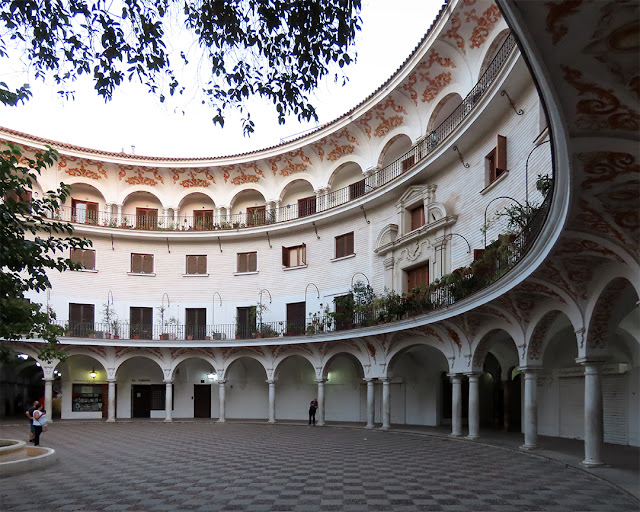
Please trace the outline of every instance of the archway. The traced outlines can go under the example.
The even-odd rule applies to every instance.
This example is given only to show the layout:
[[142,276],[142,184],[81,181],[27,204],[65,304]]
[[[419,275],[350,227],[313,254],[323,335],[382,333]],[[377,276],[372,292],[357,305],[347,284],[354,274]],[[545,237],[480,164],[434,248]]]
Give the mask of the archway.
[[309,181],[302,179],[298,179],[287,184],[280,194],[280,205],[279,221],[294,219],[300,217],[304,217],[316,213],[316,199],[314,190],[312,185]]
[[347,353],[337,353],[326,363],[324,370],[324,375],[327,380],[325,384],[325,421],[347,421],[356,422],[363,421],[366,417],[366,386],[363,381],[364,375],[362,366],[355,356]]
[[260,362],[253,358],[244,356],[233,361],[225,373],[226,385],[225,411],[227,419],[266,419],[268,415],[268,390],[266,370]]
[[[185,196],[180,202],[179,207],[181,223],[177,228],[183,229],[206,230],[211,230],[217,222],[214,213],[215,205],[213,200],[208,195],[201,192],[194,192]],[[172,229],[176,227],[170,224],[166,227]]]
[[210,362],[200,357],[191,357],[180,362],[173,371],[173,418],[210,418],[219,416],[219,387],[217,383],[217,376]]
[[307,358],[297,355],[292,355],[283,360],[278,366],[276,372],[276,419],[307,419],[310,400],[317,396],[317,384],[315,380],[315,370]]
[[[108,408],[108,388],[106,371],[99,360],[87,354],[73,354],[57,365],[56,369],[63,377],[59,391],[60,398],[61,414],[61,419],[92,419],[107,418]],[[52,397],[56,398],[56,392],[54,388]]]
[[382,168],[392,163],[410,150],[412,145],[411,140],[406,134],[399,134],[387,142],[381,152],[378,158],[378,165]]
[[262,225],[268,222],[266,208],[266,201],[262,193],[257,190],[251,189],[245,189],[234,196],[231,202],[231,215],[229,222],[233,225],[257,226]]
[[103,193],[95,187],[89,184],[83,183],[74,183],[71,187],[71,192],[63,207],[64,212],[63,219],[78,223],[106,225],[107,221],[107,216],[105,213],[106,203]]
[[163,206],[159,198],[150,192],[144,191],[136,191],[128,195],[125,199],[123,203],[121,222],[123,226],[139,229],[155,229],[159,226],[161,227],[168,226],[169,219],[164,218]]
[[427,345],[417,344],[406,348],[394,356],[389,365],[388,374],[391,378],[390,389],[391,424],[403,424],[436,426],[440,424],[442,415],[442,388],[440,374],[448,370],[448,363],[444,354],[435,348]]
[[428,123],[427,133],[429,133],[433,131],[449,117],[462,101],[462,97],[457,93],[450,93],[440,100],[433,110]]
[[[38,362],[26,354],[19,353],[0,366],[0,418],[18,418],[24,421],[24,415],[33,402],[44,396],[43,373]],[[58,377],[58,390],[61,384]]]
[[116,405],[118,412],[117,418],[165,418],[165,394],[166,388],[163,373],[158,363],[146,356],[135,356],[128,359],[118,367],[116,375],[118,384]]

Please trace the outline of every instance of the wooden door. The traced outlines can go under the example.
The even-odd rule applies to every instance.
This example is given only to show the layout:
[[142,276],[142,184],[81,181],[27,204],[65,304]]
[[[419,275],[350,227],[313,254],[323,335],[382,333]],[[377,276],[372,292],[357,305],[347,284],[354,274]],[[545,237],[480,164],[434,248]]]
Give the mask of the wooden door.
[[255,305],[250,307],[237,307],[237,319],[236,334],[241,339],[251,338],[256,331],[256,309]]
[[186,334],[189,339],[195,339],[197,340],[205,338],[206,330],[206,308],[186,308]]
[[300,335],[305,333],[305,326],[306,306],[305,302],[300,302],[296,303],[291,303],[287,304],[287,335]]
[[87,331],[94,329],[94,304],[79,304],[69,303],[69,328],[71,335],[80,337],[87,336]]
[[211,384],[194,384],[194,418],[211,418]]
[[151,386],[145,385],[132,385],[132,418],[150,418],[151,404]]
[[130,307],[130,333],[132,338],[137,339],[152,339],[153,327],[153,309],[145,307]]

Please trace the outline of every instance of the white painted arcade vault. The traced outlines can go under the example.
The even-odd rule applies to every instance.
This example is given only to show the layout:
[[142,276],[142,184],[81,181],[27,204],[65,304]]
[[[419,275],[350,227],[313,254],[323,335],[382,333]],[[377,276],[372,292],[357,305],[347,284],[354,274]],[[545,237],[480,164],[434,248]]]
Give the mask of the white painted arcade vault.
[[[37,359],[39,340],[15,342],[16,350],[31,357],[20,366],[0,369],[0,390],[7,404],[0,415],[11,415],[14,397],[43,376],[47,410],[59,399],[62,419],[196,418],[306,421],[310,399],[319,398],[318,423],[349,422],[386,429],[399,425],[450,426],[453,436],[479,437],[485,429],[521,431],[524,449],[539,447],[538,435],[585,439],[585,466],[603,465],[602,442],[640,446],[640,366],[638,214],[638,102],[632,86],[638,83],[637,49],[626,37],[629,20],[639,19],[637,3],[585,2],[564,11],[548,2],[455,0],[445,5],[423,40],[401,68],[369,98],[332,123],[286,144],[244,155],[203,159],[168,159],[94,151],[0,128],[0,138],[34,151],[48,143],[61,153],[60,162],[43,174],[34,193],[42,193],[61,181],[72,184],[72,198],[62,211],[73,212],[77,234],[93,240],[93,269],[51,275],[52,291],[29,298],[52,306],[61,322],[72,320],[71,304],[86,306],[97,326],[106,301],[121,319],[129,319],[133,307],[152,311],[157,325],[174,316],[176,325],[186,325],[196,309],[204,316],[203,326],[236,325],[242,309],[264,303],[263,321],[278,325],[296,303],[309,318],[348,292],[354,281],[369,282],[376,294],[409,292],[408,276],[420,268],[428,283],[471,263],[474,249],[482,249],[507,227],[494,219],[483,232],[484,216],[516,202],[543,203],[535,184],[538,175],[554,176],[548,212],[539,234],[521,260],[501,278],[473,294],[429,313],[350,330],[247,339],[207,332],[208,339],[132,335],[112,339],[73,335],[60,339],[69,357],[49,363]],[[153,269],[133,270],[131,264],[133,254],[152,255]],[[206,271],[191,272],[188,261],[194,254],[206,258]],[[354,250],[340,253],[336,239],[351,232]],[[490,161],[497,154],[506,167],[497,177]],[[237,262],[250,252],[256,258],[244,268]],[[424,215],[422,224],[414,226],[416,208]],[[257,212],[271,221],[251,224]],[[457,124],[439,132],[457,114]],[[40,363],[42,372],[33,374],[33,361]]]

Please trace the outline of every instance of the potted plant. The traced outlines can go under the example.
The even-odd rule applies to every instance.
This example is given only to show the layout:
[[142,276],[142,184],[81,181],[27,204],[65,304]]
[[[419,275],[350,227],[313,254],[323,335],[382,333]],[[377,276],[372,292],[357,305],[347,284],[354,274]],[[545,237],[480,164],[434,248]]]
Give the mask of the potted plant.
[[109,329],[112,327],[113,321],[116,317],[115,311],[110,303],[108,302],[103,304],[103,309],[102,313],[103,319],[103,325],[106,326],[106,331],[103,336],[107,339],[111,338],[112,333]]
[[88,338],[96,338],[96,331],[92,329],[87,329],[86,332]]
[[111,327],[114,339],[119,339],[120,337],[120,325],[118,320],[117,317],[116,318],[112,320]]
[[[162,322],[164,332],[160,335],[160,339],[165,340],[175,340],[177,336],[176,334],[178,321],[175,317],[172,317],[167,320]],[[164,310],[165,308],[161,308]]]

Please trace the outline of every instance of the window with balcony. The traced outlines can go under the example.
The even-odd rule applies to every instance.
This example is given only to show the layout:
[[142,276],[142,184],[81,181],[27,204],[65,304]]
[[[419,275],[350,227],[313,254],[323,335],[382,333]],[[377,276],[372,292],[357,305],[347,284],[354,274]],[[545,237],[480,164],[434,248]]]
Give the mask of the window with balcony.
[[303,335],[305,332],[305,325],[306,307],[305,302],[299,302],[295,303],[287,303],[287,324],[286,335]]
[[207,275],[207,255],[186,255],[186,275]]
[[71,253],[70,258],[72,262],[80,264],[83,266],[83,270],[95,270],[96,251],[92,249],[71,249]]
[[185,320],[186,319],[185,332],[187,339],[201,340],[205,339],[206,331],[206,308],[186,308],[185,312],[186,314]]
[[266,206],[259,206],[255,207],[247,207],[247,226],[260,226],[265,224],[266,216]]
[[212,230],[214,226],[213,210],[193,210],[194,224],[194,228],[197,230]]
[[93,304],[69,303],[69,314],[68,331],[69,335],[77,337],[86,337],[90,332],[94,330],[94,310],[95,308]]
[[411,221],[410,230],[412,231],[421,227],[425,225],[425,216],[424,205],[422,204],[410,210]]
[[365,178],[355,183],[349,185],[349,200],[353,200],[365,194]]
[[501,135],[497,135],[497,145],[485,158],[485,187],[495,182],[499,178],[507,173],[507,138]]
[[257,252],[249,252],[245,253],[237,253],[237,273],[242,273],[257,272]]
[[340,258],[348,256],[354,254],[354,231],[349,233],[345,234],[335,237],[335,258]]
[[148,230],[156,229],[158,224],[158,209],[142,208],[136,208],[136,228],[139,229],[150,229]]
[[131,253],[131,274],[147,274],[154,275],[154,254],[147,254]]
[[304,198],[298,200],[298,217],[303,217],[311,215],[316,213],[316,197],[314,196]]
[[290,247],[282,247],[282,265],[286,268],[292,268],[304,266],[306,265],[306,244]]
[[246,339],[251,338],[256,331],[256,306],[251,306],[249,307],[237,307],[236,322],[236,336],[240,339]]
[[98,218],[98,203],[73,199],[72,200],[72,221],[74,222],[90,224],[97,224]]
[[153,308],[147,307],[130,307],[130,339],[152,339],[153,329]]
[[415,161],[415,157],[412,153],[412,155],[409,155],[406,159],[402,160],[402,172],[406,172],[408,170],[414,165]]

